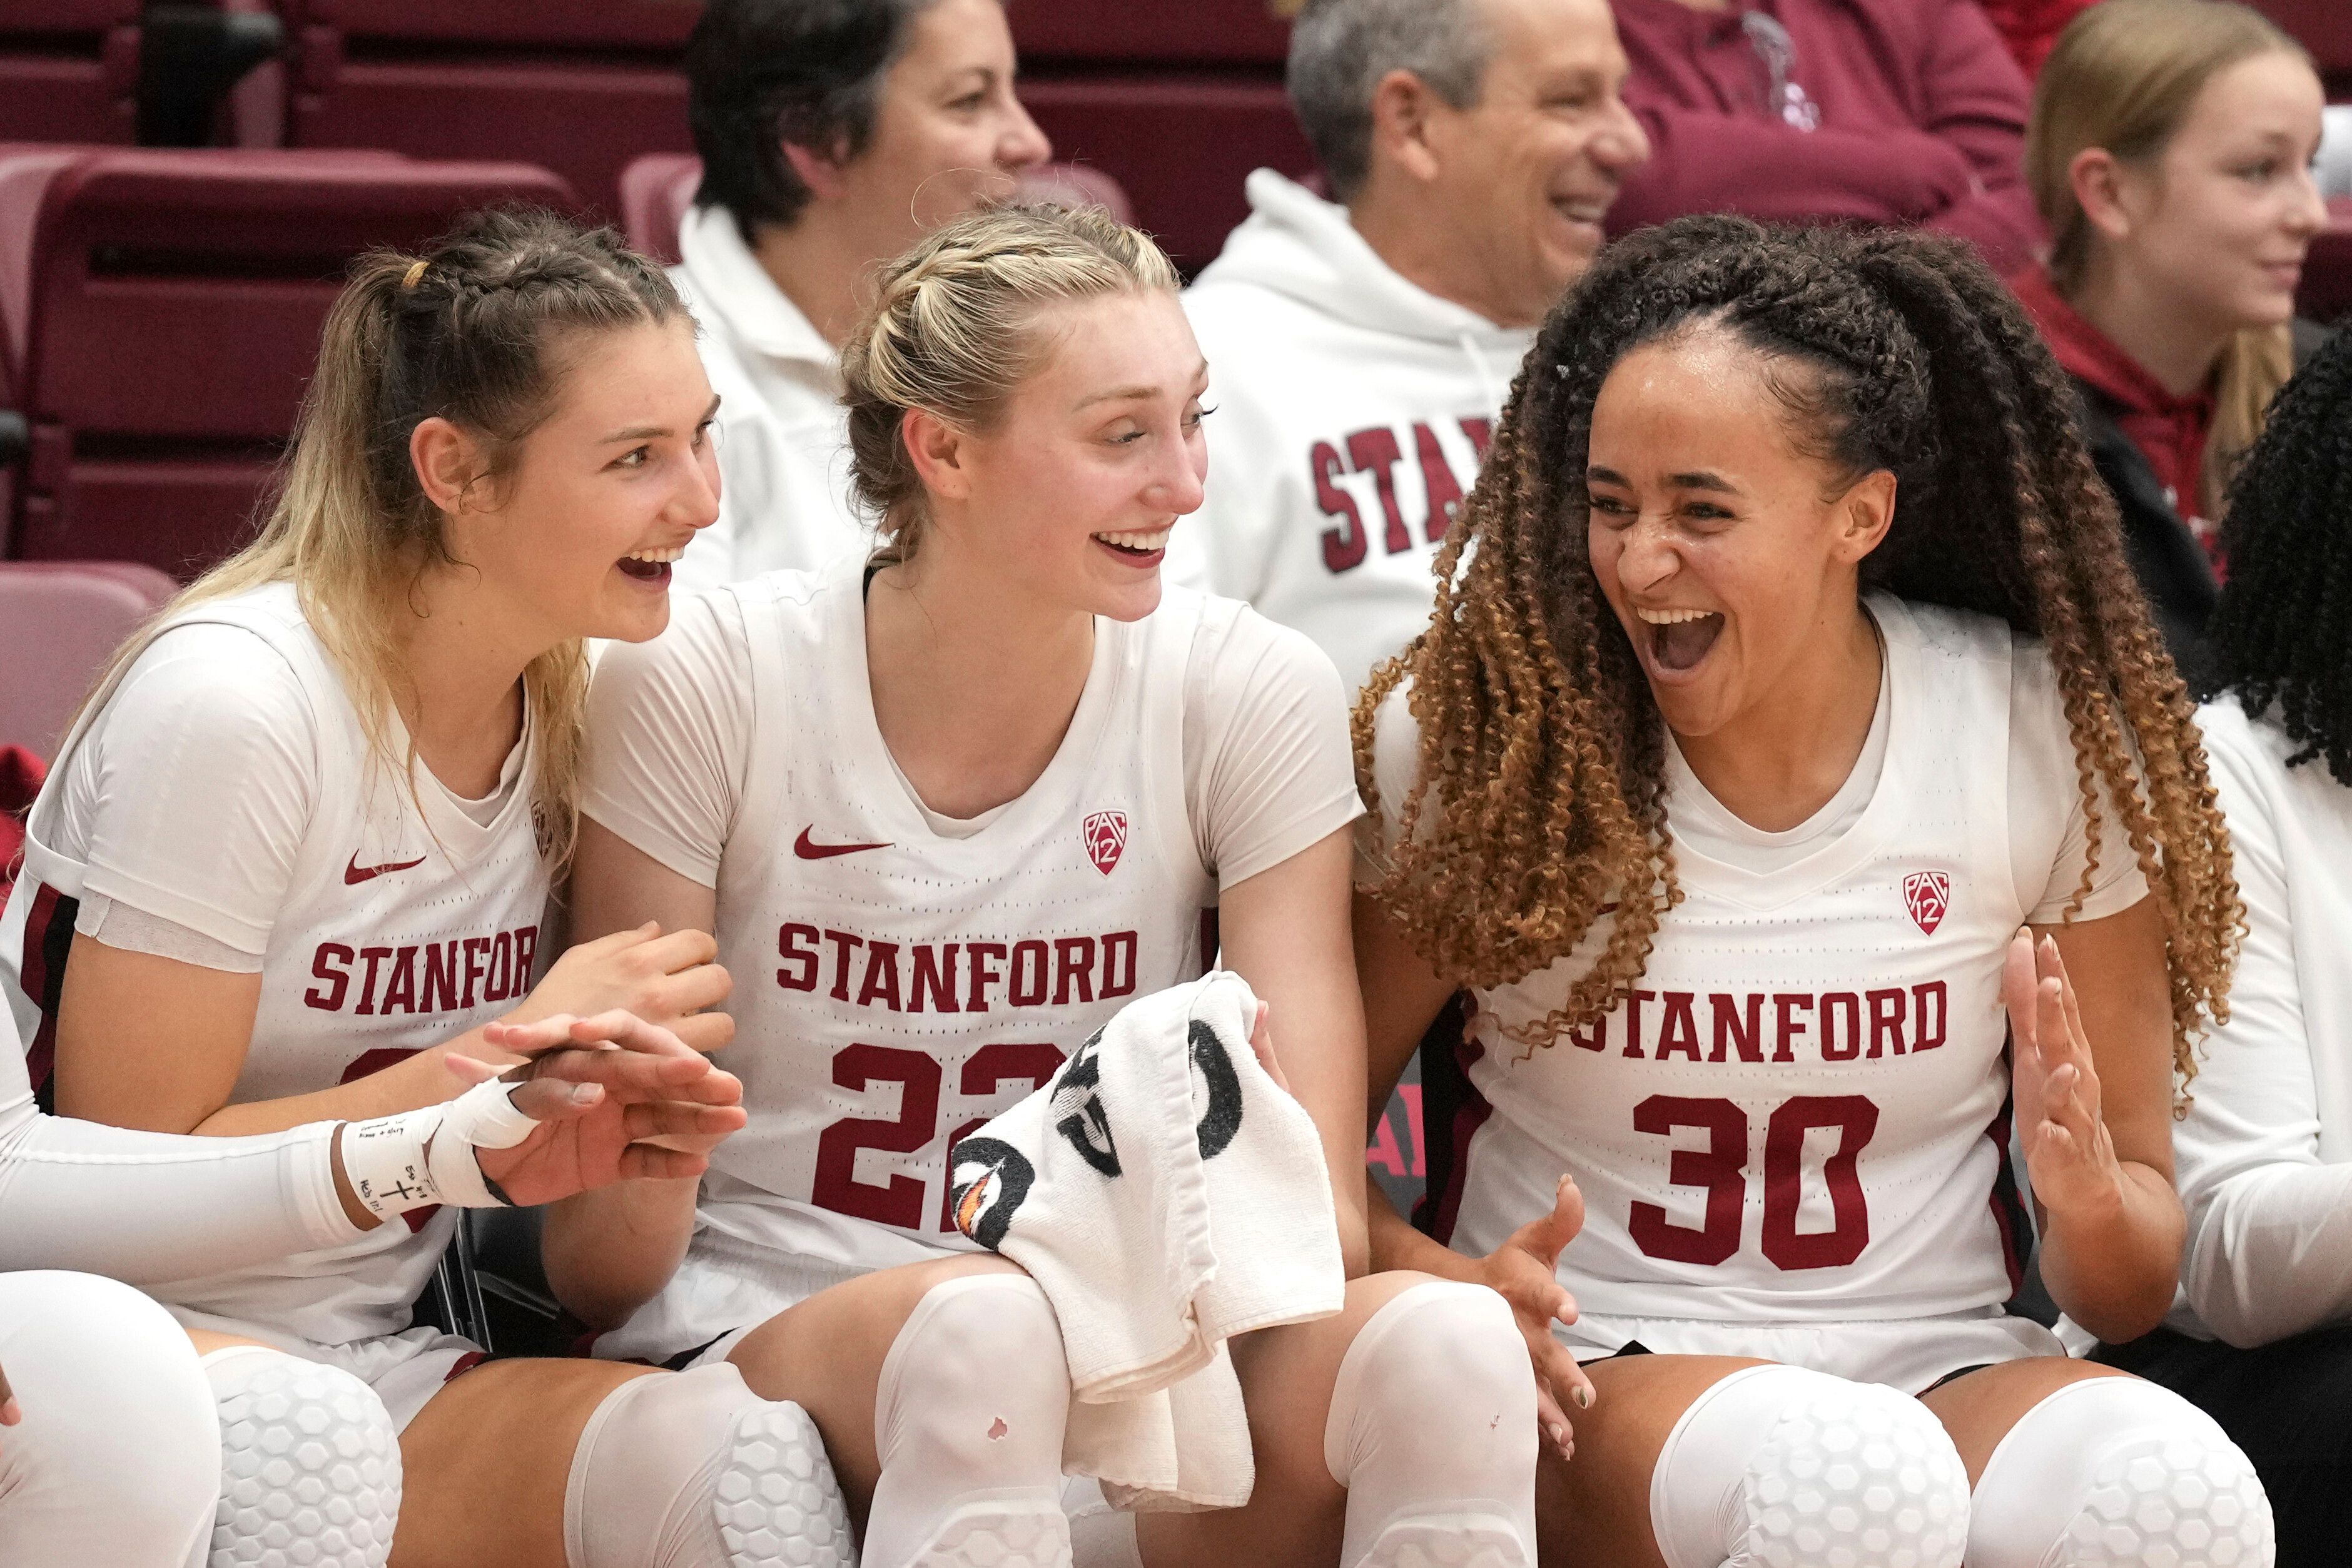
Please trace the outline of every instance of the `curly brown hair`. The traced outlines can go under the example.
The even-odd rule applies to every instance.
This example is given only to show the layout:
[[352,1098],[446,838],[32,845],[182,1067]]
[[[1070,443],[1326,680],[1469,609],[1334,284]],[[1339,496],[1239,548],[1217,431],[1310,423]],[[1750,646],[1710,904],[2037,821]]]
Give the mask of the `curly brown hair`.
[[2202,1017],[2221,1019],[2242,918],[2226,834],[2187,695],[2124,556],[2117,509],[2078,439],[2068,382],[2010,292],[1966,246],[1913,232],[1780,229],[1728,216],[1698,216],[1649,229],[1612,246],[1549,318],[1512,390],[1484,470],[1435,560],[1436,608],[1428,629],[1374,674],[1353,716],[1360,784],[1380,832],[1371,747],[1378,710],[1402,683],[1419,731],[1419,763],[1375,897],[1412,946],[1444,975],[1479,988],[1514,983],[1567,956],[1614,906],[1605,951],[1521,1043],[1540,1046],[1611,1011],[1638,984],[1664,914],[1679,897],[1664,809],[1664,729],[1633,648],[1595,580],[1587,549],[1585,467],[1594,402],[1611,370],[1634,348],[1710,324],[1760,353],[1798,446],[1852,478],[1885,468],[1897,477],[1896,517],[1862,571],[1862,588],[1993,616],[2048,645],[2074,743],[2092,852],[2067,917],[2088,894],[2103,842],[2103,783],[2166,921],[2176,1064],[2184,1082],[2196,1071],[2189,1043]]

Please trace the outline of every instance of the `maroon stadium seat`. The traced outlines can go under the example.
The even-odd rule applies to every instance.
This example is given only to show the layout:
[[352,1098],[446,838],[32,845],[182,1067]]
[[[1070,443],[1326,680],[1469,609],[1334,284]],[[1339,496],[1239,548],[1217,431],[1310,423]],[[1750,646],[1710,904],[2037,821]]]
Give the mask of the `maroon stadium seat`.
[[32,140],[126,143],[134,140],[141,0],[0,0],[0,141]]
[[[421,246],[467,209],[507,199],[568,206],[572,192],[548,171],[514,163],[417,163],[381,152],[90,150],[54,163],[34,200],[16,193],[17,221],[0,235],[0,277],[20,277],[26,334],[8,400],[30,423],[31,453],[17,476],[5,554],[22,559],[138,559],[183,576],[216,559],[238,540],[288,433],[315,357],[320,328],[351,257],[371,245]],[[0,148],[0,191],[13,152]]]
[[297,58],[286,141],[293,147],[386,147],[416,157],[509,159],[538,163],[565,177],[585,204],[607,218],[620,215],[618,179],[623,167],[642,152],[689,149],[679,56],[700,6],[687,0],[284,0]]
[[[656,153],[637,159],[625,170],[619,181],[624,228],[631,247],[668,264],[678,260],[677,232],[701,179],[701,162],[692,155]],[[1125,192],[1117,182],[1094,168],[1055,163],[1038,170],[1023,182],[1022,195],[1027,199],[1102,206],[1123,222],[1133,222],[1132,209]]]
[[2352,99],[2352,5],[2344,0],[2253,0],[2254,6],[2293,35],[2310,50],[2328,87],[2330,99],[2339,101]]
[[1055,78],[1024,72],[1021,97],[1055,143],[1056,156],[1099,169],[1129,193],[1139,225],[1155,235],[1189,276],[1215,257],[1231,230],[1248,215],[1244,180],[1256,167],[1270,166],[1299,178],[1317,166],[1279,80],[1234,79],[1196,72],[1128,72]]
[[1280,67],[1287,58],[1288,26],[1273,16],[1266,0],[1196,0],[1180,6],[1137,5],[1133,0],[1033,0],[1012,9],[1013,30],[1025,69],[1053,61],[1068,60],[1205,64],[1250,63]]
[[41,758],[49,758],[86,691],[118,644],[178,588],[173,580],[148,567],[124,562],[0,562],[0,747],[20,746]]
[[2340,322],[2352,308],[2352,199],[2331,202],[2329,229],[2316,238],[2306,261],[2297,299],[2298,312],[2312,320],[2326,323]]

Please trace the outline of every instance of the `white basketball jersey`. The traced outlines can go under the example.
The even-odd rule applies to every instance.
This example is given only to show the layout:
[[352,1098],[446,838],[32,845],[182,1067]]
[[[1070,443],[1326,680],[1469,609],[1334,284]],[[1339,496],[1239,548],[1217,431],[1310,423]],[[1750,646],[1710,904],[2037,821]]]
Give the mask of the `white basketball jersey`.
[[776,573],[738,585],[754,674],[751,789],[722,852],[716,920],[739,1033],[723,1063],[743,1079],[750,1125],[719,1145],[703,1189],[702,1223],[735,1237],[852,1273],[970,1249],[948,1214],[949,1146],[1027,1094],[1128,1000],[1192,977],[1202,970],[1202,912],[1215,898],[1188,820],[1181,747],[1185,674],[1202,601],[1172,590],[1154,614],[1133,624],[1097,620],[1093,667],[1065,739],[1040,779],[979,831],[960,838],[936,833],[886,747],[874,712],[866,653],[862,571]]
[[[236,1104],[313,1092],[366,1075],[500,1016],[529,992],[550,885],[532,825],[535,727],[528,718],[521,770],[510,797],[488,827],[478,825],[425,776],[415,794],[373,755],[359,716],[330,657],[303,618],[293,587],[281,584],[190,609],[173,624],[225,623],[254,633],[254,659],[284,661],[307,697],[319,743],[317,805],[294,861],[293,877],[263,956],[260,996],[247,1055],[229,1100]],[[150,1291],[166,1303],[331,1344],[403,1329],[455,1226],[454,1212],[417,1210],[346,1246]],[[56,1015],[85,868],[79,852],[86,829],[65,820],[69,754],[89,725],[105,723],[102,700],[60,749],[59,760],[28,820],[25,867],[0,923],[0,985],[33,1047],[34,1076],[47,1077]]]
[[2016,1197],[2009,1184],[2004,949],[2024,916],[2011,868],[2007,778],[2012,633],[1996,620],[1873,598],[1889,663],[1890,732],[1882,775],[1859,821],[1795,863],[1764,875],[1675,849],[1682,903],[1665,914],[1637,990],[1601,1021],[1533,1051],[1503,1031],[1542,1019],[1599,950],[1606,932],[1521,984],[1480,993],[1465,1055],[1474,1093],[1454,1123],[1454,1186],[1438,1203],[1439,1231],[1462,1251],[1485,1253],[1551,1207],[1559,1173],[1573,1172],[1588,1205],[1585,1228],[1561,1256],[1559,1274],[1588,1314],[1737,1322],[1907,1318],[1986,1308],[2011,1295]]

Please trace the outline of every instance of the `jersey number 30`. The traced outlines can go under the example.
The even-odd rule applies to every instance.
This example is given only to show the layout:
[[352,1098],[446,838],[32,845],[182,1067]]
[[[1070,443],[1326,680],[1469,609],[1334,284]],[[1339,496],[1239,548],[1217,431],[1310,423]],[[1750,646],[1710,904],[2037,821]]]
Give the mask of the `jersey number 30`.
[[[1767,1127],[1761,1248],[1766,1257],[1783,1271],[1843,1266],[1857,1259],[1869,1242],[1868,1201],[1857,1176],[1857,1159],[1875,1132],[1879,1110],[1864,1096],[1794,1096],[1774,1110]],[[1632,1206],[1628,1233],[1646,1256],[1704,1266],[1722,1263],[1739,1249],[1746,1206],[1750,1125],[1747,1113],[1730,1100],[1654,1095],[1634,1107],[1634,1128],[1643,1134],[1668,1135],[1679,1128],[1704,1128],[1709,1138],[1704,1149],[1676,1149],[1667,1176],[1673,1186],[1704,1188],[1706,1194],[1704,1222],[1699,1228],[1672,1223],[1660,1205],[1638,1202]],[[1832,1204],[1833,1228],[1824,1231],[1799,1231],[1806,1134],[1816,1129],[1836,1129],[1837,1145],[1821,1170]]]

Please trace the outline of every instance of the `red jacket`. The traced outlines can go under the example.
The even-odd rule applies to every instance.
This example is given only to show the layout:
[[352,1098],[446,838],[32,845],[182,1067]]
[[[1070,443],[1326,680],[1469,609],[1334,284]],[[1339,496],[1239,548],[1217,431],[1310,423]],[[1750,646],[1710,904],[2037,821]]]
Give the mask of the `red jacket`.
[[1920,223],[1972,239],[2004,274],[2031,261],[2042,232],[2022,183],[2021,159],[2029,100],[2028,84],[1977,0],[1733,0],[1724,12],[1701,12],[1673,0],[1612,0],[1633,72],[1623,95],[1653,140],[1654,158],[1628,179],[1609,224],[1619,232],[1695,212],[1735,211],[1763,219]]
[[2029,79],[2036,77],[2061,34],[2075,16],[2097,0],[1980,0],[1993,24]]

